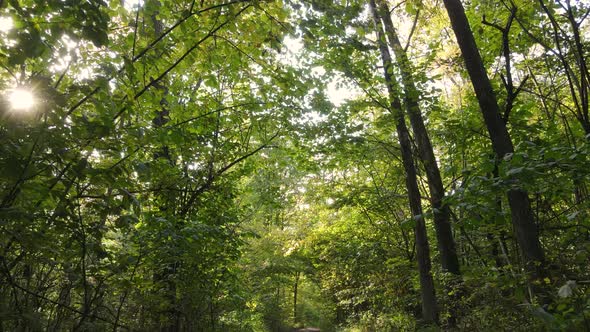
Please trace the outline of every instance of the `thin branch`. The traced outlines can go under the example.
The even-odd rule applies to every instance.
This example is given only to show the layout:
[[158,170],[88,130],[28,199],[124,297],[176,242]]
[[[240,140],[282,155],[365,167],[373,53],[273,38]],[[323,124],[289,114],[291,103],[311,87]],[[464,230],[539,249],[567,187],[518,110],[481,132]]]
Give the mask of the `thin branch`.
[[529,78],[531,76],[527,75],[525,77],[519,85],[515,91],[515,94],[514,92],[515,97],[519,94],[524,87],[524,86],[526,82]]
[[421,9],[418,9],[414,18],[410,32],[407,39],[406,44],[404,47],[404,52],[408,52],[407,51],[411,43],[411,39],[412,39],[414,33],[417,26],[418,19],[421,11]]
[[12,76],[15,81],[18,81],[18,79],[16,75],[7,67],[3,64],[0,64],[0,67],[7,71],[7,73],[8,73]]
[[265,13],[265,15],[282,27],[284,30],[285,31],[289,33],[292,33],[296,30],[288,26],[283,22],[282,22],[273,16],[265,9],[261,7],[260,9]]
[[514,106],[514,102],[520,90],[528,78],[528,77],[524,79],[515,93],[511,67],[510,33],[511,27],[517,12],[517,8],[512,2],[510,7],[504,3],[510,11],[510,15],[504,27],[492,22],[486,20],[485,16],[483,16],[482,23],[492,27],[500,31],[502,35],[502,54],[504,58],[506,77],[500,75],[507,93],[504,109],[503,119],[504,123],[508,122],[510,113]]
[[136,14],[134,30],[134,36],[132,50],[132,58],[136,57],[135,56],[136,47],[137,37],[138,28],[139,16],[140,8],[142,11],[144,7],[140,5],[142,4],[139,1],[138,6],[138,8]]
[[179,122],[167,126],[164,128],[174,128],[193,121],[198,120],[207,116],[225,111],[225,110],[229,110],[246,106],[255,105],[261,105],[268,104],[265,102],[252,102],[248,103],[244,103],[233,105],[222,107],[214,110]]
[[185,205],[181,210],[179,214],[182,216],[186,215],[198,197],[209,189],[212,185],[214,181],[230,169],[239,163],[262,150],[267,147],[269,143],[273,141],[277,136],[278,138],[280,132],[277,132],[265,143],[261,145],[257,148],[236,159],[220,169],[209,177],[206,182],[197,189],[192,194]]
[[[114,74],[107,78],[109,82],[117,76],[124,72],[128,65],[131,65],[136,62],[141,58],[157,44],[169,34],[179,26],[186,21],[191,17],[219,8],[225,7],[233,4],[249,2],[249,0],[236,0],[225,3],[219,4],[205,8],[195,12],[190,13],[186,16],[182,18],[169,28],[162,33],[159,37],[155,39],[144,49],[138,54],[131,59],[130,64],[124,65]],[[66,114],[68,115],[72,114],[75,110],[87,101],[94,95],[102,89],[98,86],[85,96],[78,102],[71,107]]]
[[[461,233],[465,238],[469,244],[474,250],[476,254],[480,260],[483,266],[487,266],[488,265],[484,259],[479,249],[472,240],[470,236],[468,234],[463,226],[458,227],[460,228]],[[455,222],[457,222],[456,216],[454,216]]]
[[[116,325],[112,321],[93,314],[87,314],[81,311],[66,304],[51,299],[43,295],[37,293],[21,286],[16,283],[9,273],[8,279],[11,286],[33,296],[53,304],[68,310],[75,313],[107,323],[111,325]],[[132,330],[129,327],[119,324],[118,326],[128,330]]]
[[59,85],[65,76],[65,75],[68,71],[72,63],[73,59],[71,59],[68,63],[66,67],[60,75],[60,76],[54,85],[54,87],[56,90],[59,86]]
[[[235,18],[236,18],[243,12],[251,5],[247,5],[240,10],[232,19],[229,19],[224,22],[211,30],[202,38],[198,41],[191,47],[179,58],[170,66],[156,78],[152,80],[134,96],[134,100],[136,100],[144,94],[148,89],[156,84],[160,80],[175,68],[189,55],[196,49],[204,42],[213,36],[219,30],[226,25]],[[121,116],[127,109],[127,107],[123,107],[113,118],[115,120]]]
[[578,26],[579,25],[581,25],[586,18],[587,18],[590,13],[590,8],[588,8],[578,23],[577,21]]

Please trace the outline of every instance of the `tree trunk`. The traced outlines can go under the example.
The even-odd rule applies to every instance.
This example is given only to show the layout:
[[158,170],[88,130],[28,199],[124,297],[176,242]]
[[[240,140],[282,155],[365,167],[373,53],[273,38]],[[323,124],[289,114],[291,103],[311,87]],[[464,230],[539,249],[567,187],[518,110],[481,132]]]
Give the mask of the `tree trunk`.
[[[445,5],[468,71],[488,131],[495,154],[499,160],[514,152],[514,148],[506,126],[501,117],[495,94],[485,69],[463,7],[460,0],[444,0]],[[512,217],[512,223],[515,230],[517,241],[521,248],[526,268],[533,278],[538,278],[545,275],[544,264],[545,260],[531,208],[528,194],[525,190],[517,188],[508,191],[507,195]]]
[[442,269],[456,275],[460,275],[460,268],[450,222],[450,207],[443,203],[445,195],[443,184],[430,139],[424,123],[418,101],[419,93],[415,85],[412,68],[406,53],[400,42],[389,13],[389,9],[384,2],[380,0],[380,7],[381,15],[390,44],[394,52],[404,87],[406,110],[408,114],[417,145],[419,155],[425,169],[430,193],[430,198],[434,216],[434,223],[436,232],[438,247],[440,253]]
[[[158,283],[164,283],[166,288],[164,296],[169,303],[170,307],[167,312],[168,316],[166,321],[161,323],[160,332],[170,332],[180,330],[180,312],[178,308],[177,289],[176,282],[173,277],[176,273],[177,263],[168,262],[161,273],[156,273],[154,281]],[[152,121],[155,128],[162,128],[169,120],[168,102],[166,98],[168,91],[167,82],[159,81],[152,84],[154,87],[162,92],[162,97],[160,100],[160,108]],[[156,11],[150,17],[153,30],[153,38],[159,38],[164,32],[163,22],[156,16],[160,13]],[[162,145],[158,151],[154,152],[153,159],[156,160],[163,158],[172,164],[171,154],[168,146]],[[151,0],[145,5],[161,8],[160,0]],[[165,207],[169,202],[165,199],[161,204]]]
[[396,129],[400,145],[402,161],[406,175],[406,185],[408,192],[409,203],[411,212],[416,224],[414,228],[415,234],[418,265],[420,278],[422,305],[422,313],[424,321],[428,323],[437,322],[438,316],[434,285],[431,273],[431,265],[429,247],[425,222],[422,211],[421,201],[416,172],[411,149],[411,143],[408,130],[405,123],[404,114],[401,108],[401,103],[397,93],[397,85],[392,74],[393,67],[390,54],[385,41],[385,36],[380,21],[375,2],[375,0],[370,0],[370,4],[374,20],[382,60],[384,68],[384,75],[389,95],[390,103],[390,110],[393,114],[396,122]]
[[293,312],[294,322],[296,325],[298,320],[297,311],[297,306],[298,288],[299,284],[300,272],[296,272],[295,275],[295,279],[293,291]]

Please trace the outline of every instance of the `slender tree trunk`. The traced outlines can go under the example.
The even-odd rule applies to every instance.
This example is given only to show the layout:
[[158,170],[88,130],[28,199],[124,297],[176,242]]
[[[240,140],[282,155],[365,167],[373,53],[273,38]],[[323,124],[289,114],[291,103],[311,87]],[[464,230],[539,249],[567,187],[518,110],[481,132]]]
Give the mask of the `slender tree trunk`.
[[460,275],[460,267],[450,222],[450,207],[443,203],[445,195],[443,184],[430,139],[424,123],[418,101],[419,93],[414,83],[413,70],[406,53],[400,42],[389,13],[386,3],[380,0],[380,15],[383,21],[388,38],[395,55],[397,64],[400,70],[404,89],[406,109],[417,145],[419,155],[425,169],[431,198],[431,204],[434,215],[434,222],[443,271],[447,271],[456,275]]
[[396,123],[396,129],[400,145],[402,160],[406,176],[406,184],[411,212],[416,222],[414,230],[415,232],[417,256],[420,279],[422,304],[422,312],[423,318],[427,323],[437,322],[438,318],[438,312],[433,279],[431,273],[431,264],[428,240],[425,222],[422,210],[420,194],[417,179],[416,171],[413,159],[408,129],[405,122],[400,100],[397,94],[397,84],[392,74],[393,67],[391,57],[385,41],[385,37],[377,10],[375,0],[370,0],[370,4],[377,33],[378,41],[384,68],[384,75],[389,95],[391,112],[393,113]]
[[[514,152],[512,141],[505,124],[500,115],[500,111],[495,94],[485,69],[463,7],[460,0],[444,0],[445,5],[462,54],[483,115],[495,154],[499,160]],[[534,279],[545,275],[544,262],[545,264],[544,253],[540,243],[537,229],[532,212],[528,194],[524,189],[516,188],[508,191],[507,195],[512,217],[512,222],[525,262],[525,266]]]
[[298,320],[297,311],[297,307],[298,289],[300,276],[300,272],[296,272],[295,275],[295,279],[293,291],[293,312],[294,322],[296,325]]

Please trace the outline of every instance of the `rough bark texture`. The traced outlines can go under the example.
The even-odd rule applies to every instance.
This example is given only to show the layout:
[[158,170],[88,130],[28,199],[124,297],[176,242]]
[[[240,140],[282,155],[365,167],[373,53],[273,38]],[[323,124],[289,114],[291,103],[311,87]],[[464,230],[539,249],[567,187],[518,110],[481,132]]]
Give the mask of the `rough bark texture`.
[[375,1],[371,0],[370,3],[378,38],[378,42],[384,68],[384,75],[389,95],[391,112],[393,112],[396,123],[396,129],[400,145],[402,160],[406,176],[406,184],[411,212],[416,222],[415,228],[416,250],[420,278],[423,319],[427,322],[436,322],[438,318],[437,304],[431,270],[430,252],[429,247],[425,223],[423,216],[419,189],[417,181],[417,177],[411,149],[411,143],[403,112],[401,108],[401,103],[397,93],[397,85],[392,74],[393,67],[390,53],[385,42],[385,37],[377,10]]
[[[460,48],[486,124],[495,154],[500,160],[509,154],[514,152],[514,148],[505,124],[501,118],[498,103],[485,69],[463,7],[460,0],[443,0]],[[522,251],[527,269],[535,279],[544,275],[544,254],[540,244],[538,232],[531,209],[527,191],[520,189],[513,189],[508,191],[508,201],[511,209],[512,221],[518,243]]]
[[404,89],[406,110],[408,114],[418,150],[419,156],[424,166],[430,193],[431,205],[434,212],[434,223],[436,232],[438,248],[440,255],[442,268],[446,271],[460,276],[460,268],[450,222],[450,209],[448,205],[443,204],[445,193],[440,173],[433,150],[433,148],[424,123],[418,101],[419,93],[415,85],[412,68],[406,53],[400,42],[389,13],[389,9],[384,2],[380,1],[379,6],[380,12],[390,44],[396,58],[396,62],[400,70]]

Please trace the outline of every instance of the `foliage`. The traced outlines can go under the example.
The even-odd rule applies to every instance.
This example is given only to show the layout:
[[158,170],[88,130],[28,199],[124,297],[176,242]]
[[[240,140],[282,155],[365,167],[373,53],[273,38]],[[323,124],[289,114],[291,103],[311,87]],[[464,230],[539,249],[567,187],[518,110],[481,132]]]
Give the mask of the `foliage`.
[[[466,11],[516,151],[497,161],[444,12],[437,1],[387,2],[413,67],[419,102],[442,175],[463,274],[457,279],[441,269],[425,169],[416,156],[440,312],[439,327],[422,325],[420,287],[412,229],[416,223],[408,207],[404,173],[367,1],[191,1],[13,0],[0,2],[0,330],[290,331],[301,327],[319,327],[323,331],[501,330],[589,330],[590,308],[588,292],[590,254],[589,145],[587,51],[588,47],[587,2],[560,1],[465,1]],[[514,188],[526,188],[548,264],[545,278],[530,280],[513,234],[505,192]],[[15,89],[32,92],[35,103],[30,110],[17,109],[9,98]],[[400,68],[393,68],[393,77],[401,81]]]

